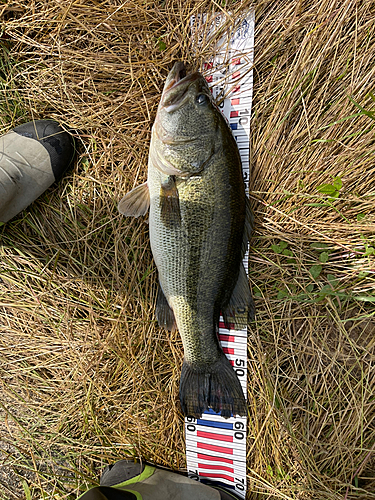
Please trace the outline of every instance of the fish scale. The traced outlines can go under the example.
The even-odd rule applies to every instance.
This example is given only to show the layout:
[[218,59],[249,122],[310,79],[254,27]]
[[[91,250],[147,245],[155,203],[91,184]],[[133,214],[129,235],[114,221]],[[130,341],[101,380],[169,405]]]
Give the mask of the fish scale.
[[[188,476],[203,482],[208,479],[217,483],[222,483],[225,488],[233,490],[241,499],[246,497],[246,433],[247,421],[246,417],[233,416],[229,419],[225,419],[211,411],[206,411],[200,419],[185,416],[186,453]],[[243,25],[247,26],[246,36],[236,38],[229,40],[224,38],[217,44],[221,47],[213,61],[204,65],[207,72],[206,79],[212,85],[211,89],[215,98],[231,87],[231,92],[221,104],[221,109],[229,124],[239,147],[241,157],[246,193],[249,193],[249,146],[250,118],[252,98],[252,71],[249,70],[253,62],[254,30],[255,17],[253,10],[243,19]],[[247,389],[247,328],[237,331],[226,329],[222,316],[219,323],[219,339],[225,353],[236,372],[246,398]],[[225,86],[216,84],[225,78],[225,74],[221,71],[225,57],[231,61],[230,74]],[[221,16],[217,15],[213,23],[212,32],[223,22]],[[206,19],[198,19],[193,16],[191,22],[193,32],[197,22],[205,23]],[[248,267],[248,251],[243,260],[246,271]],[[235,85],[231,84],[231,80],[239,80]]]

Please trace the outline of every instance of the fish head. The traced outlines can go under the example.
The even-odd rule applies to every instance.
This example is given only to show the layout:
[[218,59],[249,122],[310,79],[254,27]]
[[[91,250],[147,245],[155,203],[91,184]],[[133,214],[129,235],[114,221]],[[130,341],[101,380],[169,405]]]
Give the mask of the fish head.
[[198,72],[188,73],[184,63],[176,62],[166,80],[153,129],[154,133],[155,145],[158,151],[159,169],[163,171],[162,164],[166,165],[163,172],[183,177],[187,177],[198,174],[203,171],[209,160],[215,153],[218,147],[218,125],[220,112],[215,105],[205,78]]

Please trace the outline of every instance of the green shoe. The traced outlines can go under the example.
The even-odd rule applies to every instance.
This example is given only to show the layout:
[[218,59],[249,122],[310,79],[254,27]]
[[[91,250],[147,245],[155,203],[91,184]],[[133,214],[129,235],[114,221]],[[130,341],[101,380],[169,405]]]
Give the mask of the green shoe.
[[103,473],[100,482],[100,486],[93,488],[81,496],[78,500],[233,500],[238,498],[235,494],[212,482],[209,486],[189,478],[185,475],[148,465],[142,465],[129,460],[122,460],[106,468]]
[[58,123],[52,120],[36,120],[16,127],[6,134],[0,137],[0,222],[7,222],[33,202],[54,182],[59,179],[72,162],[75,150],[72,136],[61,128]]

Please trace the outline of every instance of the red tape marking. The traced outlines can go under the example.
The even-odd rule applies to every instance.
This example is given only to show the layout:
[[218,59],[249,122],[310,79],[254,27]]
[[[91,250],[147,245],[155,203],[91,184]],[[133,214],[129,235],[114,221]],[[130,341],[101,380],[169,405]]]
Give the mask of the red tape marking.
[[197,442],[197,448],[210,450],[211,451],[215,451],[221,453],[225,453],[229,455],[233,455],[233,449],[228,448],[224,447],[217,446],[204,443]]
[[215,433],[206,432],[198,430],[197,432],[197,436],[200,437],[222,441],[229,442],[233,442],[233,437],[229,435],[226,435]]
[[226,463],[233,465],[233,460],[228,458],[223,457],[219,457],[208,455],[203,454],[201,453],[197,453],[197,457],[200,459],[215,461],[218,461]]
[[223,334],[219,334],[219,337],[221,341],[234,342],[235,342],[235,337],[230,335]]
[[[228,330],[225,325],[223,321],[222,323],[220,320],[219,324],[219,328],[226,329]],[[230,323],[230,325],[229,323],[230,329],[234,329],[234,323]]]
[[234,354],[234,348],[231,348],[223,347],[223,352],[227,354]]
[[230,476],[228,476],[224,474],[218,474],[206,473],[200,472],[199,475],[203,477],[218,478],[225,479],[229,481],[234,482],[234,478]]
[[206,464],[202,463],[198,463],[198,468],[203,469],[222,470],[229,472],[234,473],[234,469],[233,468],[222,465]]

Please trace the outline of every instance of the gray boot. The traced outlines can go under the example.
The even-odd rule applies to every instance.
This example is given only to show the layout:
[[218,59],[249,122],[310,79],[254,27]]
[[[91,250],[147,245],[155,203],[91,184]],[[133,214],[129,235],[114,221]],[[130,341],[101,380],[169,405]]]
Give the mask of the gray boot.
[[79,500],[232,500],[238,498],[236,495],[213,483],[209,486],[193,480],[182,474],[175,473],[165,469],[161,469],[150,465],[143,465],[126,460],[122,460],[106,468],[103,473],[100,482],[100,486],[92,489],[82,495]]
[[60,127],[58,123],[52,120],[38,120],[18,126],[0,138],[0,222],[6,222],[19,213],[35,200],[54,182],[59,179],[72,161],[75,153],[73,138]]

